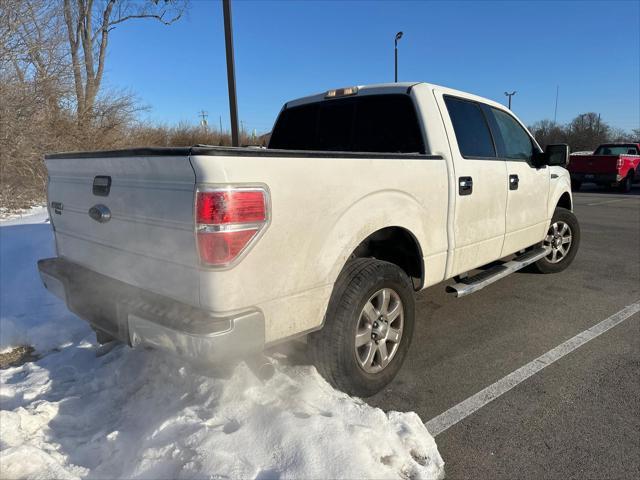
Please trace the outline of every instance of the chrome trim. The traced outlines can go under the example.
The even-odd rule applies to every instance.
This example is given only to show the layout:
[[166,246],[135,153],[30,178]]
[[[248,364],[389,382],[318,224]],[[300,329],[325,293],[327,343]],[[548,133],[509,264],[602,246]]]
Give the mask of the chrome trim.
[[224,331],[207,334],[193,334],[155,323],[153,319],[134,314],[128,314],[127,321],[130,337],[129,341],[132,347],[143,346],[155,348],[188,360],[192,363],[209,367],[218,363],[224,363],[244,355],[259,353],[263,351],[265,343],[264,317],[261,311],[253,310],[229,317],[230,328]]
[[45,288],[66,302],[69,309],[97,329],[103,331],[132,346],[143,345],[160,349],[187,359],[191,362],[209,367],[214,363],[223,362],[264,351],[265,342],[265,321],[263,312],[255,306],[246,310],[221,313],[192,306],[102,275],[61,258],[50,258],[38,260],[38,269]]
[[91,207],[88,211],[89,216],[94,220],[100,223],[106,223],[110,221],[112,216],[110,209],[106,205],[98,204]]
[[197,224],[196,228],[197,232],[208,233],[231,231],[259,230],[263,227],[264,223],[249,223],[245,224],[239,223],[232,223],[223,225],[217,224]]

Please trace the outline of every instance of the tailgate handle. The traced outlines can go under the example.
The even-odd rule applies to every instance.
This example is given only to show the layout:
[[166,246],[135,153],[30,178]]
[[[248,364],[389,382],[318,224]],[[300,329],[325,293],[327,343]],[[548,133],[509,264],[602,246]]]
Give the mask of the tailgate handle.
[[110,191],[111,181],[111,176],[95,176],[93,183],[93,194],[97,196],[108,196]]

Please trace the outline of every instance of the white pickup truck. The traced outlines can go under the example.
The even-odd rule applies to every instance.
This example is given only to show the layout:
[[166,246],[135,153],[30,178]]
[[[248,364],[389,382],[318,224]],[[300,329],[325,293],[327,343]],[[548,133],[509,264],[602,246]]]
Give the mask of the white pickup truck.
[[152,346],[204,364],[256,354],[279,342],[306,336],[311,359],[329,382],[349,393],[367,397],[384,387],[399,370],[410,346],[415,320],[414,292],[450,279],[448,291],[463,296],[528,265],[543,273],[558,272],[570,265],[579,247],[580,229],[572,208],[567,145],[553,145],[543,152],[519,120],[502,105],[467,93],[424,83],[398,83],[338,89],[288,102],[278,115],[268,149],[202,146],[56,154],[47,155],[49,207],[58,256],[38,262],[45,287],[65,300],[69,308],[92,325],[100,341],[115,338],[134,346]]

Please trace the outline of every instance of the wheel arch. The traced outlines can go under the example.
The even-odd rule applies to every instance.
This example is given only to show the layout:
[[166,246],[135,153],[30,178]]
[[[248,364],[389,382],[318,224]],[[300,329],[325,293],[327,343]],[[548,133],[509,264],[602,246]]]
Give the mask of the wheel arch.
[[[394,190],[385,190],[369,194],[353,204],[336,220],[331,231],[327,233],[320,255],[323,260],[331,262],[327,272],[327,282],[333,284],[349,259],[371,256],[397,264],[411,276],[419,272],[417,283],[422,287],[427,273],[424,263],[424,255],[428,254],[427,245],[433,248],[436,241],[433,233],[438,231],[435,219],[431,219],[434,228],[426,228],[431,223],[426,209],[413,197],[405,192]],[[416,262],[417,266],[411,266],[411,261]],[[447,250],[444,245],[440,250]],[[393,245],[397,240],[399,245]]]
[[559,207],[564,208],[568,210],[573,211],[572,199],[570,194],[568,193],[570,192],[563,192],[556,204],[556,207]]
[[392,263],[399,267],[411,278],[415,291],[423,287],[425,270],[422,249],[415,235],[408,229],[398,226],[389,226],[377,230],[361,241],[351,254],[348,259],[361,258],[374,258]]
[[550,221],[557,207],[561,207],[573,211],[573,199],[571,191],[571,183],[568,175],[562,175],[557,180],[552,182],[548,198],[548,202],[547,219]]

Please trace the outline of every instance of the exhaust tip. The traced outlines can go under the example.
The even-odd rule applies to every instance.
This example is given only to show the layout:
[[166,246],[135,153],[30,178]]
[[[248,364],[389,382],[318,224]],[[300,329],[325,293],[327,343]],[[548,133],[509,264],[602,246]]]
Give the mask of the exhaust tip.
[[267,381],[273,377],[275,373],[275,366],[268,358],[263,355],[259,355],[253,357],[247,358],[245,361],[250,370],[251,370],[258,379],[264,382]]

